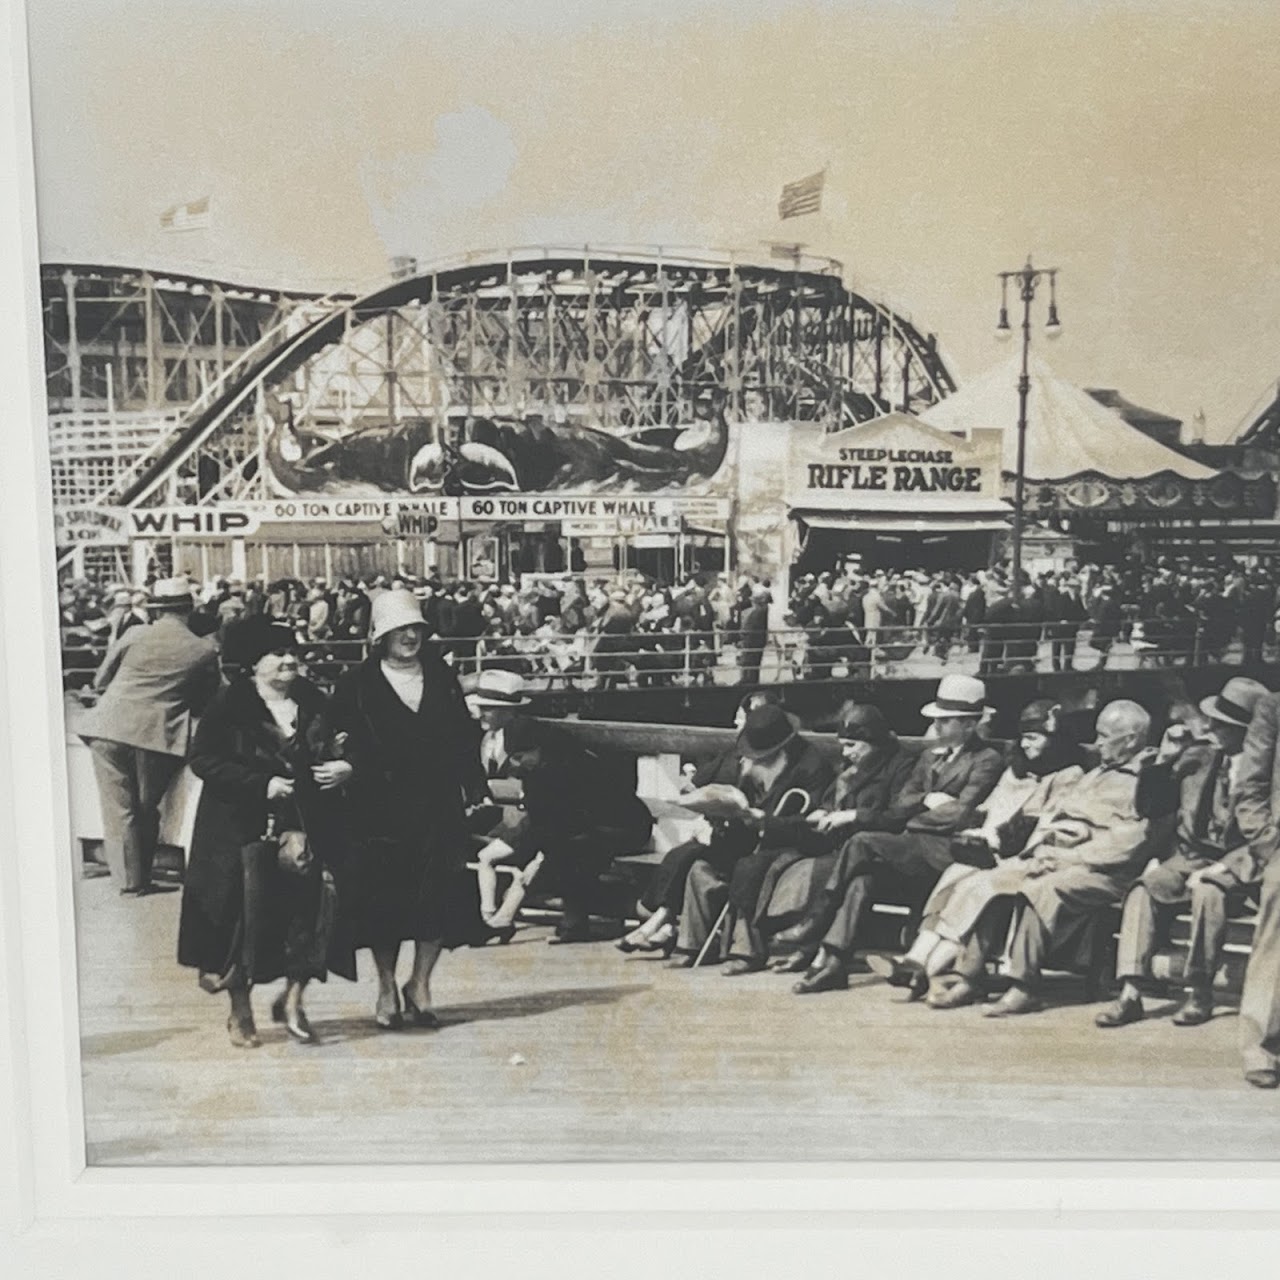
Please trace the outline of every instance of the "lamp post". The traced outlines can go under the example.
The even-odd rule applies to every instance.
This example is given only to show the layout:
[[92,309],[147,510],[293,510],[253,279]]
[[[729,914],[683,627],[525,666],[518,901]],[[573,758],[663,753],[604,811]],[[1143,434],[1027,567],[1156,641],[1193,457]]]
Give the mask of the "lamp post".
[[1017,453],[1012,541],[1012,582],[1015,593],[1020,589],[1025,492],[1025,463],[1028,397],[1030,388],[1029,373],[1029,357],[1031,338],[1031,306],[1038,286],[1047,281],[1049,289],[1049,302],[1045,336],[1056,338],[1061,332],[1056,303],[1056,282],[1057,268],[1035,268],[1029,256],[1025,266],[1018,270],[999,273],[1002,295],[995,335],[1002,340],[1012,336],[1008,307],[1008,294],[1010,282],[1014,283],[1023,305],[1021,371],[1018,383],[1019,409],[1017,428]]

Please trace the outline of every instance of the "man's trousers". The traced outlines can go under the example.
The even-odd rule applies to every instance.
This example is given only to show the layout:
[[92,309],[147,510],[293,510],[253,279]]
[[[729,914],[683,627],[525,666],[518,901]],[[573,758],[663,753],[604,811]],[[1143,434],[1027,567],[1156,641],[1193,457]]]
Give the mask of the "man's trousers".
[[123,881],[123,890],[137,891],[150,886],[160,824],[159,809],[167,790],[184,763],[182,758],[103,739],[95,739],[90,742],[98,788],[104,833],[104,851],[113,877]]
[[1241,1045],[1245,1071],[1280,1067],[1280,856],[1273,858],[1264,870],[1261,886],[1259,911],[1251,953],[1245,976],[1239,1012]]

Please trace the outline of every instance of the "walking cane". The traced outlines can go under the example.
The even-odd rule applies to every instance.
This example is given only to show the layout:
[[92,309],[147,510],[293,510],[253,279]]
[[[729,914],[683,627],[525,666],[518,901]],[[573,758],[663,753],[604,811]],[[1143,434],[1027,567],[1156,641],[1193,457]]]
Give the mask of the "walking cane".
[[[722,930],[730,909],[731,902],[727,899],[693,964],[693,968],[700,967],[713,941]],[[799,813],[792,816],[802,816],[812,801],[808,793],[799,788],[791,788],[782,795],[775,807],[774,817],[786,816],[784,810],[793,797],[799,797],[802,803]]]

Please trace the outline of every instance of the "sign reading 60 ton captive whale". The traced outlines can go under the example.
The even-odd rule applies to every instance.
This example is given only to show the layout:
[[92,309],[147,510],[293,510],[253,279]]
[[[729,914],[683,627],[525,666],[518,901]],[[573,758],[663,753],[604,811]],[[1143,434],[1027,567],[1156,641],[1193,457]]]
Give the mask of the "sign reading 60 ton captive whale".
[[998,437],[972,441],[937,430],[905,414],[897,413],[835,433],[796,429],[791,440],[787,500],[792,509],[921,509],[940,502],[955,511],[957,500],[988,505],[999,500],[1000,458]]

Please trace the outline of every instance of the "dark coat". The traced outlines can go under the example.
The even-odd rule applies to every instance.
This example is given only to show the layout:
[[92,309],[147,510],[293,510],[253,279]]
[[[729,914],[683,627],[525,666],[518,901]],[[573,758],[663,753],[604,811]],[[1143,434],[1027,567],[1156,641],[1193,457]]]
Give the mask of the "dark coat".
[[386,681],[376,654],[343,676],[334,692],[333,711],[335,727],[349,734],[345,753],[356,771],[348,787],[355,852],[348,887],[349,918],[355,947],[386,945],[407,940],[444,942],[447,947],[479,941],[484,937],[475,879],[465,868],[471,846],[466,818],[466,803],[480,801],[488,794],[479,757],[480,728],[469,714],[458,681],[444,660],[424,650],[421,659],[425,685],[418,713],[411,712]]
[[[314,874],[329,869],[342,897],[348,853],[345,801],[341,791],[320,792],[311,780],[310,765],[338,758],[328,706],[322,693],[303,679],[295,682],[291,694],[298,707],[298,727],[293,743],[285,742],[250,678],[244,675],[222,689],[209,706],[195,734],[188,765],[203,784],[196,814],[184,884],[178,947],[179,963],[211,974],[225,973],[243,915],[245,877],[241,851],[264,835],[270,808],[277,816],[277,830],[305,829],[315,858]],[[339,928],[329,952],[329,968],[351,979],[356,977],[353,956]],[[295,779],[295,799],[267,804],[267,784],[277,775]],[[278,947],[252,977],[258,982],[281,976]]]
[[522,800],[525,816],[509,840],[518,855],[531,855],[539,849],[606,829],[633,833],[637,847],[644,845],[651,832],[653,821],[649,808],[636,795],[635,783],[623,761],[585,749],[566,734],[549,727],[539,733],[540,759],[538,767],[522,778]]
[[[889,808],[868,828],[895,832],[910,831],[934,835],[950,835],[970,824],[977,809],[993,788],[1005,765],[1000,751],[974,734],[963,744],[952,759],[946,747],[929,747],[922,752]],[[932,809],[925,808],[924,798],[931,793],[941,793],[954,797],[952,801]]]

